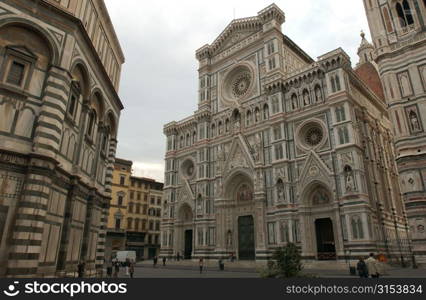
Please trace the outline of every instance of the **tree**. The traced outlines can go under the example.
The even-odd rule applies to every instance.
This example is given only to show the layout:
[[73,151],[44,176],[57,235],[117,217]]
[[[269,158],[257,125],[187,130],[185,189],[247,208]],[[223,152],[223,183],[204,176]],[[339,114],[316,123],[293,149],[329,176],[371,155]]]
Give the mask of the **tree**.
[[292,243],[288,243],[286,247],[276,249],[272,257],[272,260],[268,262],[267,270],[264,270],[261,275],[262,277],[273,278],[284,278],[299,277],[302,269],[301,256],[299,251],[296,245]]

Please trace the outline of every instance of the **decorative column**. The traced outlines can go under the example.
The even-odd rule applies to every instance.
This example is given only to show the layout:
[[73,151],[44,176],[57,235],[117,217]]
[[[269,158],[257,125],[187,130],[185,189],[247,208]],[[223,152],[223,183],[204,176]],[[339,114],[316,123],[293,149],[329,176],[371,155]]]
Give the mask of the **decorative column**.
[[264,178],[263,169],[260,167],[258,167],[255,172],[256,172],[255,183],[254,203],[255,211],[255,225],[256,233],[255,231],[256,243],[256,260],[267,260],[269,253],[267,252],[266,241],[266,235],[267,233],[265,221],[266,209],[266,195]]

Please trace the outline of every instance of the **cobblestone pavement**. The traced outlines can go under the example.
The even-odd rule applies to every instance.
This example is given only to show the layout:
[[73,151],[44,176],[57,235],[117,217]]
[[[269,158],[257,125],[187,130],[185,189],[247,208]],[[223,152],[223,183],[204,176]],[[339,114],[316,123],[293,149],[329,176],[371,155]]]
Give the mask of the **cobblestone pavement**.
[[[259,274],[257,270],[248,268],[239,268],[225,267],[225,271],[219,271],[217,267],[209,266],[205,267],[200,275],[198,266],[172,265],[163,266],[159,265],[155,268],[150,264],[144,263],[146,264],[138,264],[135,268],[134,278],[259,278]],[[426,269],[396,268],[390,268],[383,277],[388,278],[426,278]],[[303,273],[322,278],[357,278],[355,276],[350,275],[348,269],[331,270],[309,269],[304,269]],[[125,273],[123,268],[120,269],[120,278],[128,278]]]

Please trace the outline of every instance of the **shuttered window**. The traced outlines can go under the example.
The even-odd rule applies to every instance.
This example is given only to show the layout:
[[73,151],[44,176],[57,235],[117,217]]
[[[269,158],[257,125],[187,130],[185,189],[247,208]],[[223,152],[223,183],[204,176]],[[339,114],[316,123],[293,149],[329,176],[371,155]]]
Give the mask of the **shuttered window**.
[[25,68],[25,65],[17,62],[15,61],[13,61],[8,75],[7,82],[16,85],[21,86],[23,80]]

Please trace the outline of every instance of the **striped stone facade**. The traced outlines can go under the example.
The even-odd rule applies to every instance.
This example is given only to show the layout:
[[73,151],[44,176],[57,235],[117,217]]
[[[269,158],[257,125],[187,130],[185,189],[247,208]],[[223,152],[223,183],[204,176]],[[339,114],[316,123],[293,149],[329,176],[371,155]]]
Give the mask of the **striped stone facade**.
[[116,137],[119,118],[123,106],[117,94],[121,65],[125,61],[105,7],[103,1],[78,0],[74,1],[5,1],[0,2],[0,276],[17,277],[35,277],[74,276],[79,262],[86,262],[86,276],[94,276],[103,266],[106,227],[111,191],[112,172],[117,143]]
[[426,265],[426,111],[426,0],[391,0],[375,1],[365,0],[364,2],[373,42],[373,57],[378,67],[383,86],[395,137],[396,158],[402,194],[404,198],[413,246],[413,251],[417,264]]

